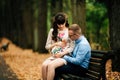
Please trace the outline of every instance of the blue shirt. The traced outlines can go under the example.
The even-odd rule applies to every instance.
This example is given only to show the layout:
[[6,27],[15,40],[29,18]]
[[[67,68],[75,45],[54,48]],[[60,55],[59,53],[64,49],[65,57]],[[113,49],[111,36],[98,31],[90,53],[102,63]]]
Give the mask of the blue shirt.
[[91,48],[89,43],[85,37],[84,36],[80,36],[79,39],[78,38],[75,42],[75,47],[71,56],[66,55],[63,57],[66,61],[74,64],[77,65],[81,66],[87,69],[89,64],[89,61],[91,57]]

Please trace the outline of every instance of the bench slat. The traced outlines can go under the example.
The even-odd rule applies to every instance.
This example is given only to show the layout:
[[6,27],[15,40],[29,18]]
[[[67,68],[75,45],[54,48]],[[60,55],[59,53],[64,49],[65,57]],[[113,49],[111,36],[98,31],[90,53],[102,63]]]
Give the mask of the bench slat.
[[62,76],[60,76],[64,79],[62,80],[100,80],[100,78],[101,78],[103,73],[102,69],[105,64],[103,63],[107,61],[103,61],[105,60],[104,57],[105,59],[105,54],[109,53],[107,51],[103,51],[93,50],[91,52],[91,57],[88,70],[88,73],[85,74],[88,76],[84,77],[81,77],[76,75],[68,74],[62,74]]
[[62,78],[58,80],[93,80],[85,77],[82,77],[70,74],[62,74]]
[[104,54],[100,53],[92,53],[91,56],[95,58],[103,58]]
[[95,72],[95,71],[90,70],[88,71],[90,72],[85,74],[88,76],[88,74],[92,74],[91,75],[96,77],[100,77],[101,74],[99,72]]
[[93,58],[93,56],[90,60],[90,62],[101,63],[102,61],[102,59],[98,58]]
[[88,73],[87,72],[87,76],[92,80],[99,80],[99,77],[97,77]]
[[102,67],[100,65],[94,64],[93,65],[91,64],[88,69],[89,70],[95,71],[96,72],[100,72]]

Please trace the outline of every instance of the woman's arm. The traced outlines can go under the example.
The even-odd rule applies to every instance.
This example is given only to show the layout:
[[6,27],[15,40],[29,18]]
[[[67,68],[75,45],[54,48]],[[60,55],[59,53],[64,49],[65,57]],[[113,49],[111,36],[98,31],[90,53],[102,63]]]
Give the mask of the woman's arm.
[[52,40],[52,33],[53,29],[49,29],[51,30],[49,31],[46,43],[45,47],[48,51],[49,50],[52,48],[53,41]]
[[52,39],[52,35],[53,29],[50,29],[49,33],[48,34],[47,41],[45,47],[47,50],[51,50],[53,47],[58,46],[59,46],[59,43],[58,42],[54,42]]
[[67,41],[67,45],[63,51],[63,52],[58,53],[54,56],[57,57],[63,57],[63,56],[68,54],[72,52],[74,48],[75,44],[75,41],[72,41],[71,39]]
[[66,52],[71,53],[73,50],[75,46],[75,41],[72,41],[69,37],[67,44],[65,51],[68,51]]

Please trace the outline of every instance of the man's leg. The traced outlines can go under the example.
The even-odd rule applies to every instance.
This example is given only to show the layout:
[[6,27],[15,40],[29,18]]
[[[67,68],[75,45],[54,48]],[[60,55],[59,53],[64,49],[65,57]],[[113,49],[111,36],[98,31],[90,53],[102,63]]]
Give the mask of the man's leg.
[[81,76],[85,76],[85,73],[88,71],[86,69],[80,66],[72,64],[73,63],[67,63],[67,65],[64,65],[60,67],[56,68],[55,73],[56,73],[55,78],[56,79],[59,75],[64,73],[64,74],[68,73],[77,75]]

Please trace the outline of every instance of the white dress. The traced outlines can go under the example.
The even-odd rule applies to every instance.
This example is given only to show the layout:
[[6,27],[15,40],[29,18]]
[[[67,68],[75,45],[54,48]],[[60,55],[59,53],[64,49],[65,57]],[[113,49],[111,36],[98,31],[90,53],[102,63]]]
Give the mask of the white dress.
[[[57,42],[64,40],[66,40],[66,44],[67,43],[65,47],[64,48],[64,49],[61,48],[57,46],[59,48],[58,51],[60,50],[61,51],[68,51],[68,53],[71,53],[73,51],[75,44],[75,42],[70,39],[68,35],[68,29],[66,29],[62,31],[58,31],[58,36],[57,34],[58,40],[57,38],[58,41]],[[55,51],[53,49],[55,49],[56,45],[55,47],[51,50],[50,51],[50,46],[54,43],[56,42],[52,40],[52,35],[53,29],[53,28],[49,30],[51,31],[49,31],[47,40],[45,48],[51,52],[52,51]]]

